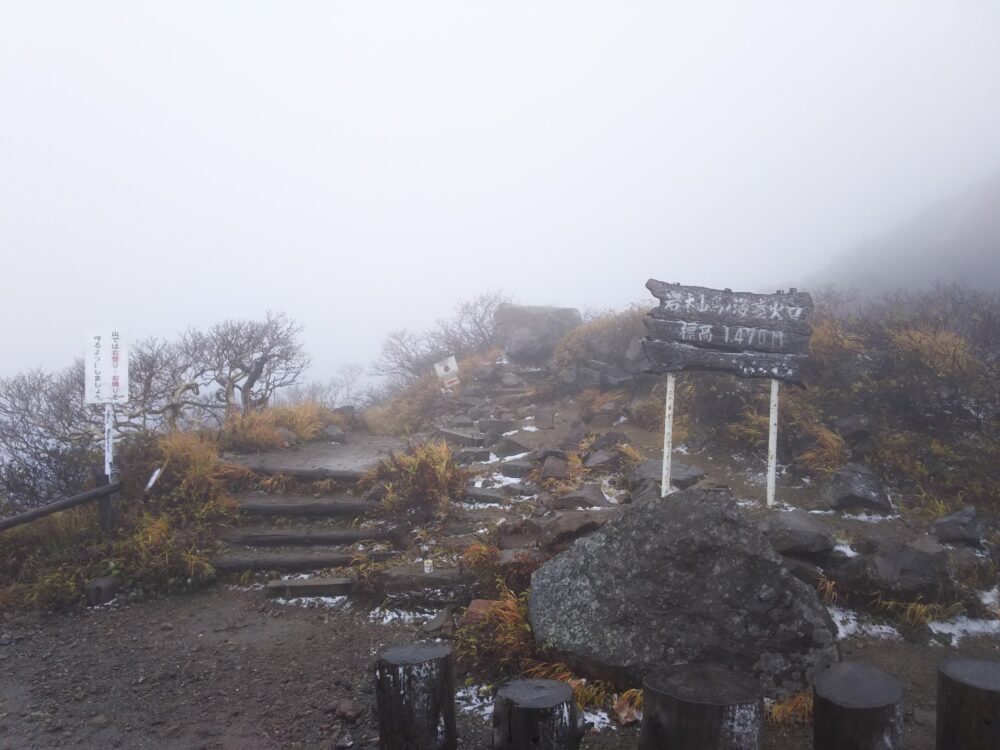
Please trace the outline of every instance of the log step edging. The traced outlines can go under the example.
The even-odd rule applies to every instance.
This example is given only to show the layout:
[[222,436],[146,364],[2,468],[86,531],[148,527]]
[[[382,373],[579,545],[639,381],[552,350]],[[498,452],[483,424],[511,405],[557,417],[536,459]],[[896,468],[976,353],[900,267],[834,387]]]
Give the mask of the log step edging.
[[903,690],[900,682],[883,671],[865,663],[849,661],[835,664],[816,676],[813,681],[813,726],[814,750],[871,750],[902,747],[903,733]]
[[[356,559],[359,553],[350,551],[337,550],[324,552],[282,551],[225,553],[211,560],[212,565],[219,573],[275,570],[298,571],[315,570],[348,566]],[[370,552],[365,554],[377,562],[395,557],[397,553],[385,552]]]
[[267,583],[265,589],[268,596],[272,597],[289,598],[323,596],[348,596],[352,591],[355,584],[352,578],[324,578],[273,580]]
[[454,661],[450,646],[435,643],[417,643],[388,649],[382,652],[376,661],[374,674],[380,750],[457,750],[457,739],[455,709]]
[[965,750],[995,750],[1000,747],[1000,660],[963,657],[952,657],[941,662],[938,667],[937,698],[936,749],[943,750],[958,748]]

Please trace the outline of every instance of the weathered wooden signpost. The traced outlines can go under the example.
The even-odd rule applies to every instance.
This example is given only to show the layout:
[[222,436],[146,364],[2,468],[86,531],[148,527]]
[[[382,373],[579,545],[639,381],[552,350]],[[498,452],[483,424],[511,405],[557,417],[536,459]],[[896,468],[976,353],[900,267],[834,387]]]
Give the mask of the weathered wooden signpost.
[[127,403],[129,388],[128,357],[128,345],[124,334],[116,329],[111,331],[94,333],[88,336],[85,357],[85,404],[105,405],[104,436],[105,471],[110,481],[114,471],[113,463],[114,451],[113,439],[114,425],[114,405]]
[[648,334],[644,342],[645,352],[651,364],[650,372],[667,374],[662,496],[670,492],[675,373],[683,371],[704,370],[723,372],[747,378],[766,378],[771,380],[771,392],[767,487],[767,504],[775,504],[779,381],[800,383],[802,366],[807,358],[811,329],[806,321],[813,309],[811,295],[793,290],[767,295],[671,284],[651,279],[645,285],[660,302],[647,319]]

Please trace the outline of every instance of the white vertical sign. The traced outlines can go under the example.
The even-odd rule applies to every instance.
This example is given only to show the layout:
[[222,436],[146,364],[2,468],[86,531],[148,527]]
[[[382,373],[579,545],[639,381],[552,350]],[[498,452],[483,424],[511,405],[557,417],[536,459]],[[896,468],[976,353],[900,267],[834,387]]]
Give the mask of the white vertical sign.
[[437,374],[445,388],[453,388],[459,384],[458,371],[458,365],[455,357],[451,356],[445,360],[435,363],[434,367]]
[[105,405],[104,436],[105,473],[110,479],[113,471],[114,427],[114,404],[127,403],[129,388],[128,357],[128,346],[126,337],[119,329],[92,333],[88,336],[85,353],[85,404]]
[[119,329],[93,333],[87,337],[85,360],[85,404],[114,404],[127,402],[129,389],[128,358],[128,344],[125,335]]

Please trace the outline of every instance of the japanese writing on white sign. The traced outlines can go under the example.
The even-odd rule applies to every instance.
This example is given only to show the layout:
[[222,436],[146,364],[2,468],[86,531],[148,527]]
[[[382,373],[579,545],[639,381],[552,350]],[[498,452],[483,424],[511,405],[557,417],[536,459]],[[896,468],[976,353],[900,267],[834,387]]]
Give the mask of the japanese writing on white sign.
[[111,330],[88,335],[85,359],[85,404],[106,404],[127,403],[129,387],[128,366],[128,347],[125,335],[119,330]]

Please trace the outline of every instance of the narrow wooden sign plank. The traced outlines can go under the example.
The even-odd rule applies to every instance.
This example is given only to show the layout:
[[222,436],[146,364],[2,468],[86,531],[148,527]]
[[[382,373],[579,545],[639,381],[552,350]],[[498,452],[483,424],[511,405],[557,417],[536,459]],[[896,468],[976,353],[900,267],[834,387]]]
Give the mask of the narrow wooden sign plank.
[[813,302],[809,293],[793,292],[782,294],[758,294],[680,285],[649,279],[645,285],[660,301],[659,307],[651,312],[652,317],[668,320],[678,320],[738,328],[765,328],[769,330],[801,334],[807,336],[811,333],[807,320],[813,309]]
[[751,350],[756,351],[792,354],[809,354],[809,336],[801,334],[754,326],[736,326],[665,319],[650,317],[645,320],[650,339],[690,344],[696,347],[739,352]]
[[646,355],[651,363],[650,372],[661,374],[671,372],[702,370],[725,372],[748,378],[765,378],[782,380],[801,384],[801,372],[807,357],[802,355],[780,354],[764,352],[730,352],[699,348],[688,344],[645,339],[643,343]]

